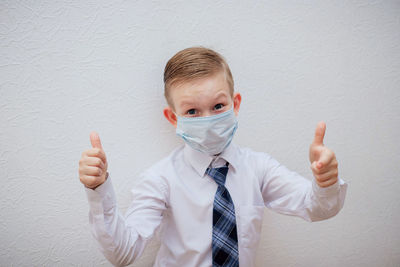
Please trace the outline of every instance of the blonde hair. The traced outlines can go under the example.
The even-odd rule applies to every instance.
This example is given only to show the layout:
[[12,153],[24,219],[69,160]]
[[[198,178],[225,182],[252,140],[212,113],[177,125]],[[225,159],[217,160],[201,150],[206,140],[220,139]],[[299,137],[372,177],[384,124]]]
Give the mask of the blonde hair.
[[222,71],[223,71],[229,86],[231,96],[233,96],[234,88],[234,81],[230,69],[223,56],[216,52],[208,48],[199,46],[197,47],[191,47],[180,51],[173,56],[167,63],[164,70],[164,95],[170,107],[174,108],[172,100],[170,96],[170,91],[172,86],[202,78],[210,77]]

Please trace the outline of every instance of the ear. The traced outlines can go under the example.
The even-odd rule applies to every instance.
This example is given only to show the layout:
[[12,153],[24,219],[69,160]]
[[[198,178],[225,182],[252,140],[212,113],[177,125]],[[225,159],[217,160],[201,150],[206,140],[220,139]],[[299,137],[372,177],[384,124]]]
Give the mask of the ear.
[[234,107],[234,111],[236,116],[237,116],[239,111],[242,98],[241,97],[240,93],[236,92],[238,93],[234,93],[233,101]]
[[177,126],[177,118],[172,109],[168,106],[169,107],[164,108],[163,113],[166,119],[176,128]]

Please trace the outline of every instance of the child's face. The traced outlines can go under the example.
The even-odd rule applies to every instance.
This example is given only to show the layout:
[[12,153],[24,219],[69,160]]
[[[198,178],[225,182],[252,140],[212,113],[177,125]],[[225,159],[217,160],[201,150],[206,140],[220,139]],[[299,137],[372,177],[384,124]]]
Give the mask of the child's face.
[[235,92],[233,98],[231,95],[228,83],[223,72],[220,72],[215,75],[190,82],[183,83],[172,87],[170,92],[170,96],[175,108],[175,112],[171,107],[166,107],[164,110],[164,115],[170,123],[176,127],[177,121],[176,115],[184,117],[202,117],[215,115],[229,110],[233,104],[235,113],[237,116],[239,110],[241,99],[241,95]]

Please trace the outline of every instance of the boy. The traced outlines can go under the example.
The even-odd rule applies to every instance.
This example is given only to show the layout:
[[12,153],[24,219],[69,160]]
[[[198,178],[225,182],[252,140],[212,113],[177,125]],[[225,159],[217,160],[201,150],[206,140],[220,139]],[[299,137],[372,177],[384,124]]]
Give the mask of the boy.
[[338,178],[338,164],[333,151],[322,145],[326,126],[323,122],[318,124],[309,154],[314,179],[310,181],[280,164],[269,155],[237,146],[231,142],[237,127],[237,118],[242,96],[234,90],[234,84],[231,72],[223,57],[215,51],[201,47],[192,47],[180,51],[169,60],[164,70],[165,95],[168,105],[163,112],[165,117],[176,129],[176,133],[184,139],[185,145],[177,148],[167,157],[143,172],[141,184],[132,189],[132,203],[124,218],[118,211],[110,176],[107,170],[107,160],[97,133],[92,132],[90,137],[93,148],[83,152],[79,165],[80,180],[85,185],[90,207],[89,218],[93,236],[97,240],[104,255],[113,265],[124,266],[130,264],[141,255],[146,245],[156,231],[160,231],[161,245],[153,266],[253,266],[259,240],[265,206],[280,213],[298,216],[308,221],[320,221],[336,215],[343,206],[347,185],[344,181]]

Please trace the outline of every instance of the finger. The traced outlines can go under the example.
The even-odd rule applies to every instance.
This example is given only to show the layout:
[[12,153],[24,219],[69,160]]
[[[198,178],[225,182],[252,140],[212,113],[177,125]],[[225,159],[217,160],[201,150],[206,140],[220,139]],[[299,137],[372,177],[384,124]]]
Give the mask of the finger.
[[319,159],[317,163],[317,167],[319,170],[326,169],[327,165],[328,167],[329,165],[335,157],[333,152],[329,149],[324,149],[321,153]]
[[313,173],[316,174],[322,174],[327,172],[331,170],[332,169],[334,169],[333,164],[332,166],[333,161],[327,165],[320,167],[318,161],[314,161],[311,165],[310,167]]
[[97,186],[99,182],[99,177],[97,176],[83,175],[80,177],[80,181],[85,185],[90,188],[93,187]]
[[90,140],[93,148],[98,148],[102,149],[102,145],[98,133],[93,131],[94,132],[91,132],[90,136]]
[[313,142],[314,145],[323,145],[323,141],[325,133],[326,128],[326,124],[322,121],[318,123],[315,132],[315,134]]
[[82,167],[82,172],[84,175],[95,176],[97,177],[102,175],[103,174],[103,170],[98,167],[90,166],[84,166],[86,167]]
[[338,172],[336,168],[325,173],[319,174],[314,174],[315,179],[319,182],[325,182],[331,179],[336,179],[338,176]]
[[98,148],[93,148],[86,151],[86,156],[91,157],[97,157],[103,160],[103,163],[106,164],[107,162],[106,156],[103,150]]
[[314,174],[318,174],[322,171],[321,170],[317,168],[317,163],[319,162],[315,161],[313,163],[312,161],[311,168],[311,169]]
[[333,178],[326,181],[322,182],[318,182],[317,180],[317,184],[321,187],[326,187],[330,186],[334,184],[338,181],[338,178]]
[[105,164],[104,164],[102,159],[97,157],[86,157],[85,162],[85,163],[87,166],[91,166],[100,167],[102,169],[106,168],[105,167]]

